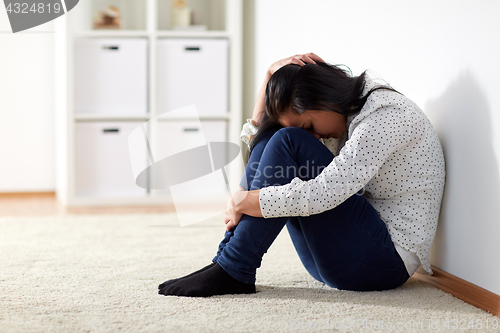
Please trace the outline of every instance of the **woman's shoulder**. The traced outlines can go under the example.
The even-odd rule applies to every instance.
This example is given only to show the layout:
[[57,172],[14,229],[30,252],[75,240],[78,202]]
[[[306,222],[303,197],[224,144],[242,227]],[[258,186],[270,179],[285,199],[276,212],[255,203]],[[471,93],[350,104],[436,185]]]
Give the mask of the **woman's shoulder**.
[[[402,122],[413,119],[424,117],[423,113],[419,107],[412,100],[400,93],[393,90],[380,88],[371,92],[359,113],[350,116],[347,120],[347,124],[350,134],[358,126],[363,123],[375,122],[379,123],[382,119],[392,118],[394,121],[398,119]],[[389,86],[373,80],[369,79],[364,87],[366,92],[378,87],[385,87]]]
[[392,87],[389,83],[378,77],[374,78],[367,73],[365,79],[365,84],[362,95],[365,96],[369,94],[365,103],[361,110],[356,116],[362,118],[363,118],[375,112],[382,111],[386,109],[391,109],[395,111],[410,112],[421,112],[420,108],[410,99],[403,94]]

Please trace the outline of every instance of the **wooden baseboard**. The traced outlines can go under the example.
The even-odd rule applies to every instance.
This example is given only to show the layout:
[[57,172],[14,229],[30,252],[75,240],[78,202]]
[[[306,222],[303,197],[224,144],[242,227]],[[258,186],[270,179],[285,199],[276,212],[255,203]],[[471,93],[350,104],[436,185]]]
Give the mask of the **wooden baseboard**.
[[432,266],[433,274],[432,276],[416,273],[412,276],[418,280],[426,282],[462,300],[467,303],[486,311],[496,316],[500,317],[500,296],[485,289],[462,279],[444,271]]
[[51,191],[47,191],[49,192],[0,192],[0,198],[22,198],[41,197],[55,197],[55,192]]

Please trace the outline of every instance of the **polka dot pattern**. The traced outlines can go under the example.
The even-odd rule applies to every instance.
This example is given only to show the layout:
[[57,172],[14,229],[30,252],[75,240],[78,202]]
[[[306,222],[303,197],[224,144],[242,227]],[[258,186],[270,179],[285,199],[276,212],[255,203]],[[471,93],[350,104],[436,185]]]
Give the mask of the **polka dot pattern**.
[[[387,226],[393,242],[405,249],[417,254],[424,269],[430,273],[429,252],[436,231],[445,178],[445,162],[440,142],[429,120],[416,104],[404,96],[389,90],[377,90],[371,94],[361,111],[347,119],[347,136],[344,143],[332,142],[337,157],[314,179],[305,182],[296,177],[290,184],[279,186],[272,186],[261,189],[259,199],[262,215],[267,218],[285,216],[308,216],[332,209],[360,190],[377,211]],[[364,90],[365,95],[376,84],[368,78]],[[335,150],[336,145],[341,147],[340,151]]]

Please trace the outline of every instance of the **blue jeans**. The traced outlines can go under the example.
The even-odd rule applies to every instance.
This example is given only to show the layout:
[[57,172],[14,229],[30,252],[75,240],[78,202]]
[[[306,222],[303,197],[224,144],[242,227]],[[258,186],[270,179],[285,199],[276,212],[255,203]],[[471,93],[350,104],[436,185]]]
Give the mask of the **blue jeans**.
[[[281,230],[286,225],[295,248],[306,270],[316,279],[330,286],[338,289],[363,291],[392,289],[402,285],[409,277],[403,262],[395,249],[385,224],[380,218],[377,212],[361,194],[355,194],[333,209],[306,217],[293,217],[265,218],[243,215],[239,224],[226,233],[213,260],[238,281],[249,284],[255,283],[256,269],[260,267],[262,258]],[[334,156],[320,141],[308,132],[299,128],[288,127],[269,133],[257,143],[249,159],[242,182],[242,186],[253,190],[272,185],[282,185],[290,183],[293,178],[298,177],[304,180],[313,179],[331,162]]]

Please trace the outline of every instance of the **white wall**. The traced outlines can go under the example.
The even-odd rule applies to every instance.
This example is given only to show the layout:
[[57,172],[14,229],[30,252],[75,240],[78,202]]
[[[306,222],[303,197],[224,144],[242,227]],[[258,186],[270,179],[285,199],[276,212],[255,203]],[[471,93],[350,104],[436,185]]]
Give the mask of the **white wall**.
[[408,2],[393,0],[372,1],[366,0],[333,1],[329,0],[255,0],[255,49],[246,51],[249,58],[253,55],[255,62],[254,94],[258,91],[265,71],[272,62],[297,53],[314,52],[330,63],[348,65],[356,75],[366,69],[370,69],[420,105],[432,120],[441,138],[447,161],[447,185],[440,224],[431,259],[435,266],[500,295],[500,234],[499,169],[497,160],[500,155],[500,87],[500,42],[500,2],[493,0],[466,1],[448,0],[424,0]]
[[51,22],[32,29],[26,32],[12,33],[5,8],[0,4],[0,146],[0,192],[54,191],[54,129],[53,42],[54,34],[44,32],[53,30]]

